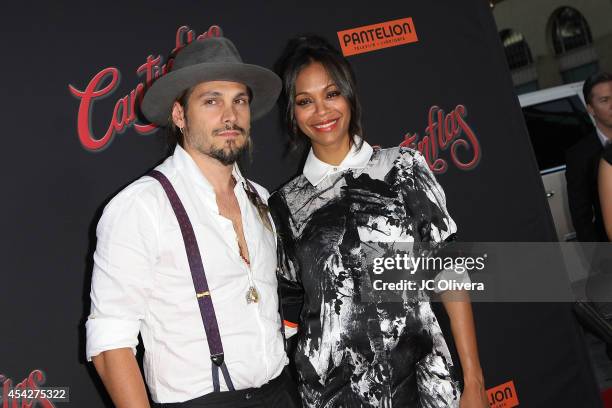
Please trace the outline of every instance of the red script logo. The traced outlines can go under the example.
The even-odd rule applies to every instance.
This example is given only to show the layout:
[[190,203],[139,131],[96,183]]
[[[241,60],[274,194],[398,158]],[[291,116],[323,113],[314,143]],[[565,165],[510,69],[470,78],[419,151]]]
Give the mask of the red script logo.
[[[158,128],[154,125],[149,123],[138,123],[136,111],[142,100],[144,93],[156,79],[165,74],[171,69],[173,60],[171,57],[163,66],[161,55],[156,56],[148,55],[145,63],[136,69],[137,76],[145,76],[144,82],[139,83],[129,94],[117,99],[107,130],[102,137],[96,137],[91,126],[91,120],[95,101],[113,93],[119,85],[120,71],[115,67],[108,67],[97,73],[90,81],[84,90],[80,90],[72,85],[67,86],[73,96],[80,100],[77,119],[77,127],[79,140],[84,148],[90,151],[98,151],[107,147],[116,133],[120,133],[132,125],[138,134],[149,134]],[[192,42],[195,38],[195,32],[187,26],[182,26],[177,29],[175,40],[175,47],[170,54],[173,55],[186,45]],[[221,35],[221,29],[214,24],[205,32],[197,37],[197,40],[210,37],[217,37]]]
[[449,151],[450,160],[456,167],[462,170],[471,170],[477,166],[481,157],[481,148],[477,137],[475,133],[466,121],[467,111],[465,105],[457,105],[451,112],[446,113],[439,107],[434,105],[430,108],[428,116],[428,124],[425,130],[425,134],[421,139],[417,133],[407,133],[400,146],[413,148],[422,153],[431,169],[435,173],[445,173],[448,168],[447,160],[439,156],[441,152]]

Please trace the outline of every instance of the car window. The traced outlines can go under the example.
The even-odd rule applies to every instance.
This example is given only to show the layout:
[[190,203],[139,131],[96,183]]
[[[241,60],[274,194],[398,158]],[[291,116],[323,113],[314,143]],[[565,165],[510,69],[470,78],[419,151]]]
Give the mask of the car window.
[[574,96],[563,98],[522,108],[540,172],[546,172],[565,165],[565,151],[591,132],[592,124],[584,106],[578,96]]

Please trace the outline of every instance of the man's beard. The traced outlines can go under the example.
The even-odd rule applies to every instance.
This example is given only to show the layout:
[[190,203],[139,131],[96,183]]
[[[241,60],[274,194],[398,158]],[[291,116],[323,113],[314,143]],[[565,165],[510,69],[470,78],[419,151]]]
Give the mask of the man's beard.
[[205,154],[219,161],[224,165],[232,165],[237,161],[249,150],[250,146],[250,140],[247,134],[247,140],[242,146],[238,147],[236,146],[236,142],[232,140],[230,141],[226,141],[225,146],[221,148],[213,148],[207,152]]
[[251,151],[251,147],[250,130],[247,130],[237,125],[234,125],[230,128],[222,128],[213,130],[212,134],[215,136],[222,131],[231,130],[235,130],[241,133],[245,138],[245,142],[239,147],[236,140],[226,140],[223,146],[219,148],[211,147],[210,149],[206,149],[197,142],[193,145],[199,152],[217,160],[224,165],[231,165],[240,160],[243,156]]

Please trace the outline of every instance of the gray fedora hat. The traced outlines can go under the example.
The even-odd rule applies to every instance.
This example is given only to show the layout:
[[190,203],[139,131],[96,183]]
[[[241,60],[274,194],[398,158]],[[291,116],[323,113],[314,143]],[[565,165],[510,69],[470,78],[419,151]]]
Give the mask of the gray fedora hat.
[[147,119],[156,124],[162,126],[167,125],[169,116],[174,102],[185,90],[202,82],[211,81],[230,81],[245,84],[250,90],[252,94],[252,100],[250,106],[252,119],[256,119],[262,116],[272,108],[277,99],[282,87],[281,79],[270,70],[259,66],[243,63],[241,58],[235,46],[227,37],[212,37],[199,40],[195,40],[178,52],[172,66],[171,71],[156,80],[145,94],[141,105],[141,109]]

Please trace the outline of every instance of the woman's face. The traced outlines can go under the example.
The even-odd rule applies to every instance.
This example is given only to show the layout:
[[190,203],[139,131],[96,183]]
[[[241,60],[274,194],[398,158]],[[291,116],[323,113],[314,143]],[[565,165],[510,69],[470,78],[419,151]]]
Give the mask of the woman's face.
[[310,140],[314,148],[323,148],[348,143],[350,139],[348,131],[351,118],[351,109],[348,101],[341,93],[338,87],[322,65],[317,62],[313,62],[301,70],[296,78],[295,91],[295,119],[300,129]]

